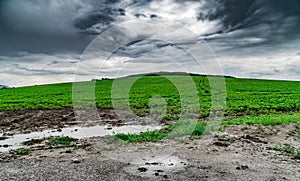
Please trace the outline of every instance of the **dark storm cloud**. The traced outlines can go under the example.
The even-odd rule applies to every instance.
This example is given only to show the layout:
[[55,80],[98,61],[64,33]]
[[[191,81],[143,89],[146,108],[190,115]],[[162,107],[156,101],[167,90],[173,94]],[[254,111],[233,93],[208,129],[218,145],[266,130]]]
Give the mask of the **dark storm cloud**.
[[0,3],[0,22],[1,26],[0,31],[0,53],[12,54],[21,51],[27,51],[41,53],[73,52],[79,52],[83,50],[89,42],[89,38],[78,35],[78,30],[73,25],[72,21],[76,16],[88,12],[92,7],[80,0],[72,1],[60,1],[54,0],[50,1],[46,0],[28,0],[24,1],[12,0],[2,0]]
[[[300,1],[296,0],[291,0],[287,1],[281,0],[242,0],[244,1],[236,0],[219,0],[211,2],[207,1],[204,7],[205,11],[199,13],[198,19],[203,20],[207,19],[211,21],[216,20],[221,20],[223,27],[223,29],[213,34],[218,34],[221,36],[211,36],[205,37],[209,40],[217,39],[225,43],[233,46],[233,48],[240,47],[253,47],[261,44],[265,44],[273,46],[273,44],[280,43],[299,37],[300,19]],[[249,42],[238,41],[242,38],[248,38],[246,37],[256,38],[260,38],[262,41],[247,41]]]
[[[113,1],[105,0],[96,1],[94,0],[85,1],[81,0],[68,1],[28,0],[24,1],[12,0],[2,0],[0,3],[0,33],[1,43],[0,41],[1,52],[9,53],[19,51],[28,51],[48,53],[53,52],[82,52],[94,36],[88,35],[96,35],[100,33],[116,20],[119,16],[127,16],[126,8],[133,6],[143,7],[154,1],[135,1],[125,4],[118,0]],[[265,44],[283,41],[293,38],[297,34],[300,27],[299,14],[300,16],[300,1],[296,0],[291,0],[287,1],[281,0],[217,0],[209,1],[207,0],[200,9],[197,17],[199,21],[203,21],[207,20],[211,21],[218,20],[222,23],[223,27],[217,31],[203,37],[209,40],[217,40],[225,42],[233,47],[238,46],[255,46],[261,43]],[[136,17],[158,18],[161,14],[152,14],[146,15],[139,12],[134,12]],[[235,41],[244,37],[252,37],[261,38],[260,42],[243,41],[245,40]],[[177,3],[183,3],[189,1],[176,0]],[[210,35],[220,35],[218,38]],[[235,34],[228,34],[233,31]]]
[[[175,57],[183,63],[187,58],[183,55],[181,47],[188,49],[203,39],[209,43],[220,57],[229,57],[234,60],[228,60],[225,68],[227,72],[239,72],[239,66],[247,75],[256,77],[277,75],[285,70],[298,74],[296,67],[298,62],[294,61],[289,67],[282,63],[279,56],[269,60],[263,58],[278,53],[283,56],[282,61],[287,60],[285,56],[293,49],[299,49],[300,43],[295,42],[300,38],[300,0],[294,0],[172,0],[129,0],[125,1],[119,0],[70,0],[66,1],[58,0],[0,0],[0,58],[1,64],[0,75],[10,78],[9,71],[21,75],[56,75],[71,74],[70,67],[72,63],[74,68],[79,56],[94,38],[115,25],[133,20],[142,21],[169,20],[175,23],[179,23],[195,32],[196,36],[178,33],[173,26],[162,28],[158,26],[148,27],[143,31],[138,31],[138,25],[131,27],[122,34],[122,30],[118,31],[108,38],[114,38],[127,41],[134,40],[126,45],[122,45],[113,55],[117,60],[123,59],[139,59],[143,62],[149,62],[157,64],[165,60],[151,57],[151,54],[161,54],[167,57]],[[166,42],[160,42],[150,39],[154,33],[159,33],[162,37],[174,33],[174,39],[183,36],[183,40],[174,44]],[[256,64],[247,62],[251,57],[260,55],[267,66],[263,69],[247,71],[249,67],[255,68]],[[122,64],[117,62],[106,69],[108,71]],[[275,66],[269,63],[275,59],[280,64]],[[293,56],[299,56],[299,50],[292,52]],[[245,66],[240,62],[243,57]],[[8,83],[12,84],[16,80],[12,80]],[[111,46],[107,43],[103,47]],[[6,70],[4,66],[12,68]],[[286,69],[280,69],[281,65]],[[5,71],[7,75],[1,74]]]
[[88,30],[88,29],[95,25],[100,25],[99,30],[100,31],[102,31],[104,27],[110,24],[115,21],[115,17],[120,16],[124,16],[127,14],[126,13],[125,9],[121,8],[111,7],[108,5],[103,6],[102,4],[102,6],[98,6],[97,9],[87,14],[85,14],[75,19],[74,22],[75,27],[76,27],[82,30],[87,30],[84,32],[88,34],[92,34],[94,33]]
[[[118,7],[115,5],[121,1],[117,0],[75,0],[71,1],[49,0],[26,0],[22,1],[16,0],[1,0],[0,3],[0,48],[0,52],[7,55],[10,54],[14,54],[18,51],[26,51],[42,53],[51,53],[64,52],[81,53],[95,36],[88,36],[91,35],[96,35],[102,32],[109,25],[113,22],[117,16],[126,16],[126,11],[123,7]],[[132,4],[142,5],[151,1],[132,2]]]
[[154,39],[140,39],[128,43],[124,46],[121,47],[112,54],[112,56],[120,56],[132,58],[136,58],[147,55],[151,55],[151,53],[160,52],[158,53],[162,55],[167,52],[165,52],[164,48],[171,47],[175,49],[183,50],[183,48],[178,44],[171,43],[158,40]]
[[222,19],[222,22],[225,28],[225,29],[229,29],[231,30],[241,28],[244,21],[245,22],[249,17],[253,16],[254,13],[257,7],[254,7],[256,2],[256,0],[242,0],[244,1],[238,0],[220,0],[216,1],[211,1],[210,3],[208,0],[203,8],[208,9],[207,13],[201,12],[199,14],[198,19],[201,20],[209,19],[210,20]]

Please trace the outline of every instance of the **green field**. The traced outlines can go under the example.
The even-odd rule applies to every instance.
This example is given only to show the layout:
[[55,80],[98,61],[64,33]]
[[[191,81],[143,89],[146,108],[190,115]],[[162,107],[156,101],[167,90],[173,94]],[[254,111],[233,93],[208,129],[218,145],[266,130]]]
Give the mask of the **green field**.
[[[225,116],[230,116],[249,115],[251,116],[286,113],[297,113],[300,109],[300,82],[292,81],[259,80],[251,79],[225,78],[226,84],[226,105]],[[11,110],[44,109],[54,109],[69,108],[73,107],[72,100],[72,83],[65,83],[61,84],[56,84],[4,89],[0,89],[0,111]],[[179,90],[168,78],[157,76],[143,76],[132,85],[129,95],[129,101],[131,109],[141,117],[150,112],[150,107],[151,97],[155,96],[159,96],[167,102],[165,114],[163,116],[164,119],[178,119],[182,106]],[[187,76],[169,76],[170,79],[175,79],[187,93],[196,90],[199,98],[200,105],[200,109],[193,107],[194,96],[191,95],[191,99],[184,100],[190,105],[191,113],[200,114],[200,117],[208,117],[211,109],[211,89],[207,77],[203,76],[191,76],[195,84],[185,84]],[[82,92],[81,99],[83,107],[87,106],[91,98],[85,97],[85,90],[89,89],[89,85],[95,84],[95,98],[97,107],[102,108],[112,108],[111,89],[114,80],[101,80],[94,82],[88,82],[76,83]],[[135,77],[133,77],[117,79],[125,84]],[[117,93],[115,99],[124,99],[121,94]],[[118,87],[117,92],[123,92],[122,85]],[[158,100],[157,105],[163,104]],[[76,98],[80,97],[80,91]],[[217,76],[213,79],[220,79]],[[87,104],[84,104],[85,100]]]

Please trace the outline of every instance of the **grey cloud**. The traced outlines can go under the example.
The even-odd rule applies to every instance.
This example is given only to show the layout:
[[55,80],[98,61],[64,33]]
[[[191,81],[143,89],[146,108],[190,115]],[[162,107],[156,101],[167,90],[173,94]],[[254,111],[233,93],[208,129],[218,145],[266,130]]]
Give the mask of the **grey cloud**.
[[209,9],[206,13],[200,12],[198,16],[198,19],[202,20],[207,19],[211,20],[222,19],[222,22],[226,29],[231,29],[229,30],[237,29],[243,26],[246,22],[254,13],[256,9],[254,6],[256,5],[256,0],[246,0],[242,1],[238,0],[217,0],[219,1],[208,2],[210,1],[205,2],[208,3],[203,7]]
[[[125,45],[120,45],[121,47],[113,53],[113,57],[136,59],[140,62],[158,64],[165,63],[163,59],[155,58],[154,54],[159,54],[166,57],[176,58],[180,63],[184,63],[192,69],[193,65],[188,63],[192,60],[184,52],[204,38],[213,48],[218,56],[225,57],[226,61],[232,61],[224,67],[227,74],[243,72],[250,76],[257,77],[272,76],[284,72],[289,72],[294,75],[299,74],[298,61],[289,62],[289,65],[284,65],[282,69],[278,67],[266,67],[270,64],[265,62],[266,68],[260,71],[251,70],[241,64],[250,65],[249,61],[253,57],[273,57],[267,60],[272,61],[277,58],[274,52],[285,58],[292,52],[293,56],[298,56],[299,43],[295,41],[299,40],[300,18],[300,1],[296,0],[204,0],[200,1],[194,0],[187,1],[181,0],[174,0],[173,3],[179,3],[168,11],[172,15],[166,14],[165,7],[150,8],[150,3],[154,5],[163,2],[158,0],[125,1],[117,0],[76,0],[70,1],[50,0],[0,0],[0,60],[11,73],[28,75],[32,74],[41,76],[45,75],[70,73],[68,66],[74,66],[78,61],[78,57],[95,37],[114,25],[130,20],[149,20],[149,22],[171,17],[171,21],[183,23],[184,26],[191,27],[196,23],[203,22],[203,26],[208,26],[206,33],[199,35],[195,38],[190,36],[187,38],[179,32],[173,37],[184,37],[183,41],[173,43],[151,40],[151,35],[156,32],[161,32],[162,36],[171,32],[176,32],[177,28],[149,26],[144,32],[137,32],[135,26],[124,32],[116,30],[106,39],[135,40]],[[185,12],[181,8],[189,5],[193,8],[198,8],[197,2],[200,2],[198,11],[185,21],[180,20]],[[108,42],[104,45],[98,45],[104,48],[115,47]],[[55,70],[56,66],[65,68]],[[291,40],[295,43],[290,44]]]
[[157,48],[161,48],[169,46],[173,47],[177,45],[170,43],[158,43],[154,46]]
[[52,70],[42,69],[44,68],[40,69],[37,69],[29,68],[18,65],[16,65],[16,70],[15,68],[16,73],[18,73],[20,75],[44,75],[61,74],[72,74],[75,72],[73,71],[66,71]]
[[[256,46],[262,44],[266,44],[271,45],[284,42],[291,40],[299,35],[298,29],[300,28],[300,1],[294,0],[289,1],[277,0],[246,0],[242,1],[238,0],[220,0],[216,1],[206,1],[205,7],[209,9],[203,12],[199,12],[198,20],[221,20],[224,28],[220,31],[213,34],[219,34],[219,36],[212,36],[204,37],[210,40],[219,40],[228,44],[232,43],[233,47],[243,47]],[[263,41],[254,43],[250,42],[241,44],[238,40],[245,37],[265,39]]]
[[[116,20],[114,19],[118,16],[125,16],[126,14],[126,10],[122,8],[112,7],[111,7],[107,5],[101,6],[103,7],[94,7],[98,9],[83,15],[79,17],[74,20],[74,26],[82,30],[87,30],[95,25],[100,25],[103,27],[110,24]],[[91,31],[86,31],[86,33],[91,33]],[[103,30],[103,28],[99,30]]]
[[170,63],[170,60],[167,59],[162,57],[155,57],[153,54],[152,56],[154,57],[143,57],[137,58],[133,60],[128,60],[123,63],[132,63],[134,64],[139,63],[154,64],[152,63],[157,64],[161,64]]
[[84,17],[80,17],[76,19],[74,25],[80,29],[86,29],[94,25],[99,23],[104,24],[108,24],[115,20],[114,19],[114,18],[106,13],[106,12],[95,12],[86,16],[86,14]]
[[58,61],[52,61],[51,64],[58,64],[60,62]]
[[148,55],[149,56],[153,53],[159,53],[162,55],[166,54],[168,52],[165,52],[164,48],[171,47],[175,49],[178,49],[183,50],[183,48],[178,44],[167,42],[162,41],[153,39],[139,39],[141,40],[136,40],[129,43],[124,46],[120,47],[115,53],[114,51],[114,56],[123,56],[133,58],[137,58],[139,57]]
[[142,18],[147,18],[148,17],[152,19],[154,18],[158,18],[159,16],[155,14],[152,14],[148,16],[142,13],[137,13],[136,12],[135,17],[139,18],[144,17]]
[[[127,8],[133,6],[137,7],[134,15],[137,17],[145,16],[143,17],[155,18],[160,16],[160,14],[152,14],[148,15],[138,12],[138,7],[146,6],[155,1],[131,1],[125,2],[117,0],[113,1],[103,0],[97,1],[93,0],[85,1],[81,0],[67,1],[51,0],[53,1],[41,0],[28,0],[24,1],[12,0],[2,0],[0,4],[1,11],[0,22],[1,25],[0,36],[2,40],[0,46],[3,52],[8,53],[16,50],[41,52],[45,53],[50,52],[82,52],[95,35],[99,34],[120,16],[127,16],[126,11]],[[221,30],[219,29],[203,38],[210,41],[221,41],[233,47],[243,47],[255,46],[259,44],[271,44],[275,42],[279,42],[294,37],[300,27],[299,19],[300,9],[300,2],[296,0],[291,0],[287,2],[282,0],[211,0],[200,1],[205,4],[200,9],[197,17],[199,21],[210,20],[208,21],[220,20],[223,26]],[[257,42],[235,41],[246,37],[263,39],[266,41]],[[184,3],[188,1],[176,0],[175,3]],[[221,35],[217,37],[211,35]],[[229,35],[230,31],[233,34]]]
[[300,73],[300,65],[298,61],[299,60],[287,60],[288,64],[286,66],[286,70],[291,73],[295,75],[299,75]]
[[91,40],[87,37],[78,36],[78,30],[73,26],[72,21],[78,15],[83,14],[89,11],[91,7],[90,5],[81,0],[69,1],[64,1],[54,0],[50,1],[46,0],[26,0],[22,1],[14,0],[2,0],[0,3],[1,10],[0,11],[0,22],[1,26],[0,33],[0,43],[1,51],[5,54],[15,54],[20,51],[29,51],[41,53],[60,52],[81,52]]
[[157,18],[158,16],[159,15],[152,14],[151,13],[150,18]]
[[144,14],[140,13],[136,13],[135,15],[137,18],[144,17],[148,17]]
[[249,76],[254,77],[260,77],[269,76],[273,76],[279,73],[273,70],[269,71],[271,72],[260,72],[262,71],[258,72],[260,71],[254,72],[249,72]]

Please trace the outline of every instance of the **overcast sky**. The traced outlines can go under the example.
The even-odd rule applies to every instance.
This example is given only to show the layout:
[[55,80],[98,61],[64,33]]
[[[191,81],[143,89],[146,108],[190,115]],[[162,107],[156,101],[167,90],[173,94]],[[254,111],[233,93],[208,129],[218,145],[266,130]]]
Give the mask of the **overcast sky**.
[[[88,80],[92,78],[100,78],[104,75],[114,77],[134,73],[158,71],[184,71],[197,73],[222,73],[205,67],[211,64],[216,64],[216,56],[223,74],[239,77],[300,80],[300,1],[296,0],[175,0],[123,0],[65,0],[0,0],[0,84],[11,86],[20,86],[61,82],[69,82],[74,80],[74,71],[77,75],[77,80]],[[195,53],[202,54],[204,70],[197,66],[193,57]],[[199,45],[197,52],[192,52],[191,48]],[[207,42],[208,48],[200,43]],[[105,47],[111,50],[105,53]]]

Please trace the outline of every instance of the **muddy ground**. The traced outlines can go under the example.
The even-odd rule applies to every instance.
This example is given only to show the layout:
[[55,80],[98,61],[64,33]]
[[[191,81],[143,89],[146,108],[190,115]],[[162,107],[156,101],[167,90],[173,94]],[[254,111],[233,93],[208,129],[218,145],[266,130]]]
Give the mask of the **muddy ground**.
[[[275,144],[293,146],[300,150],[300,142],[297,131],[298,124],[274,126],[255,126],[243,125],[225,128],[224,132],[219,134],[215,133],[203,136],[200,140],[189,137],[167,140],[156,143],[125,144],[111,137],[99,137],[80,140],[80,143],[91,146],[80,148],[74,146],[56,149],[49,149],[47,141],[39,142],[30,145],[32,152],[27,155],[17,155],[13,153],[0,153],[0,180],[101,180],[300,180],[300,161],[292,158],[291,155],[267,149]],[[0,113],[0,128],[2,132],[12,134],[35,131],[51,128],[58,128],[72,125],[105,124],[113,122],[117,124],[126,124],[126,120],[119,120],[113,113],[108,110],[102,112],[101,120],[93,120],[88,123],[78,122],[71,110],[55,110],[53,111],[28,111],[4,112]]]
[[51,110],[31,110],[9,111],[0,111],[0,132],[7,134],[7,135],[24,134],[37,131],[41,131],[49,129],[56,129],[73,126],[75,125],[84,126],[107,125],[118,126],[134,124],[144,125],[155,124],[161,124],[155,121],[150,118],[141,118],[137,116],[124,115],[122,111],[116,111],[112,109],[100,109],[96,110],[92,109],[77,109],[65,108],[67,109]]

